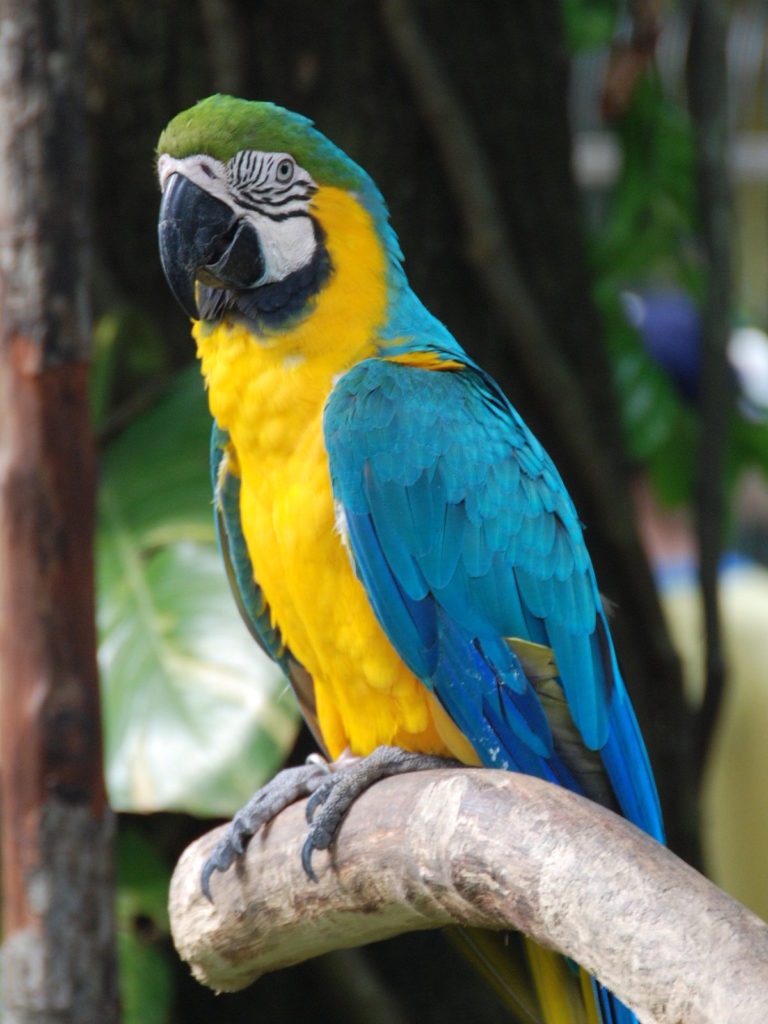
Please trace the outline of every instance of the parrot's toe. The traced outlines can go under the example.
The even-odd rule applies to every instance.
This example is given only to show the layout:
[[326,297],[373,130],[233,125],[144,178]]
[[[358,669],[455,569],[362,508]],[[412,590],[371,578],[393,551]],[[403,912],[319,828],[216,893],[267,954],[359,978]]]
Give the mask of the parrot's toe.
[[219,841],[206,861],[201,874],[201,890],[212,903],[210,880],[215,871],[225,872],[244,853],[248,843],[259,827],[268,823],[285,808],[300,799],[309,796],[306,813],[310,828],[301,853],[302,864],[307,875],[312,881],[318,881],[311,863],[313,851],[328,849],[335,837],[343,817],[356,799],[378,780],[392,775],[444,767],[455,762],[437,756],[408,752],[396,747],[381,746],[365,758],[343,757],[331,765],[313,758],[305,765],[285,769],[255,794],[234,817],[224,837]]
[[259,827],[269,822],[285,808],[300,799],[314,793],[328,777],[329,765],[313,759],[310,763],[286,769],[281,772],[266,785],[256,792],[234,817],[225,835],[216,845],[206,861],[201,874],[201,890],[211,902],[210,879],[215,871],[225,872],[244,853],[249,841]]
[[318,881],[310,860],[314,851],[328,849],[335,838],[343,817],[357,798],[376,782],[385,777],[399,774],[445,767],[453,762],[441,757],[405,751],[397,747],[381,746],[367,757],[340,762],[334,765],[332,772],[314,790],[307,803],[306,814],[310,829],[302,849],[301,859],[306,874],[312,881]]

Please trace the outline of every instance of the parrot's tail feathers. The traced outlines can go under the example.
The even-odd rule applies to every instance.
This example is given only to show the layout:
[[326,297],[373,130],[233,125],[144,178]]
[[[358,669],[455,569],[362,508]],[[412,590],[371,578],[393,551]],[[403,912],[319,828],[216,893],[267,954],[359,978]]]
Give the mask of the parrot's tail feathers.
[[525,949],[530,964],[536,990],[547,1024],[638,1024],[635,1014],[599,983],[585,970],[559,954],[539,946],[531,940],[525,938]]
[[517,933],[500,933],[468,928],[450,928],[447,933],[463,954],[486,980],[510,1012],[515,1024],[547,1024],[540,1007],[527,961],[523,953],[523,937]]
[[592,978],[586,972],[582,971],[593,989],[600,1014],[597,1019],[602,1024],[638,1024],[637,1018],[633,1012],[622,1003],[610,992]]
[[549,1024],[604,1024],[596,1000],[596,996],[591,986],[586,987],[581,984],[579,969],[555,952],[540,947],[531,940],[525,939],[525,947],[539,1001],[542,1007],[544,1020]]
[[556,952],[543,948],[522,934],[514,932],[504,933],[453,927],[447,933],[495,991],[509,1011],[515,1024],[638,1024],[635,1015],[582,968]]
[[[435,691],[442,705],[464,735],[471,736],[477,754],[486,766],[531,774],[581,792],[581,788],[553,745],[549,723],[535,690],[528,679],[514,650],[504,640],[478,642],[473,640],[455,623],[446,617],[440,623],[440,656],[432,680]],[[475,685],[466,686],[469,677]]]
[[624,815],[637,826],[643,829],[660,842],[665,841],[661,810],[655,783],[644,742],[618,667],[604,616],[601,612],[597,622],[603,644],[611,659],[614,683],[609,712],[609,738],[600,753],[617,799]]
[[528,679],[537,686],[547,681],[557,679],[559,675],[559,670],[551,647],[516,637],[506,637],[505,641],[510,646],[517,656]]

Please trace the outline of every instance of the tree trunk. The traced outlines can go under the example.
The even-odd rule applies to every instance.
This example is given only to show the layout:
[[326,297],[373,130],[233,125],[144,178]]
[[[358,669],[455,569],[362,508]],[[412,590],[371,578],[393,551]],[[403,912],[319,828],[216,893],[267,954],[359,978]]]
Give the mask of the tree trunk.
[[6,1024],[54,1021],[108,1024],[118,1019],[112,900],[112,817],[106,802],[102,769],[93,590],[94,453],[88,415],[86,360],[89,342],[87,271],[88,224],[83,84],[85,7],[76,0],[0,0],[0,520],[2,703],[3,1019]]

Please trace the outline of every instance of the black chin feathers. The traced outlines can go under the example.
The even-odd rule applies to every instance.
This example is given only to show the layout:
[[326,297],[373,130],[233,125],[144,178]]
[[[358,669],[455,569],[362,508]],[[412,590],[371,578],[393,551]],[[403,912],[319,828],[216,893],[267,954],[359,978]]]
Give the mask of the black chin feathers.
[[309,263],[281,280],[246,289],[221,288],[198,282],[197,302],[201,318],[210,321],[220,320],[227,313],[238,313],[250,320],[269,326],[276,326],[302,313],[313,296],[321,290],[331,275],[332,267],[324,241],[324,233],[317,222],[313,221],[316,244],[313,256]]

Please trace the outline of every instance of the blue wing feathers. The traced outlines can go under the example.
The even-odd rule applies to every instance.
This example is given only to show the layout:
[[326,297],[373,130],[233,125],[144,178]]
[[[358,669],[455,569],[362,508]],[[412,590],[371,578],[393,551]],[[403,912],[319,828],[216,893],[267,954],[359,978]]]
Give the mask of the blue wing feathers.
[[597,623],[597,634],[604,660],[611,664],[615,683],[610,702],[608,739],[600,753],[623,813],[627,818],[661,842],[666,842],[660,805],[651,767],[634,712],[619,672],[604,614],[601,610]]
[[505,495],[510,496],[517,494],[520,475],[520,463],[502,451],[502,457],[491,465],[489,472],[489,498],[496,498],[492,509],[487,509],[487,514],[499,513],[508,506],[502,504]]
[[595,661],[595,653],[592,643],[592,637],[582,633],[573,633],[560,624],[554,624],[549,628],[550,640],[573,719],[582,734],[585,745],[592,750],[600,749],[608,739],[608,684],[605,678],[601,660]]
[[454,576],[462,551],[466,520],[462,509],[456,504],[446,503],[443,512],[442,522],[434,536],[431,548],[419,561],[420,567],[432,590],[437,591],[449,586]]
[[370,515],[347,512],[347,525],[351,545],[356,554],[356,568],[369,596],[373,609],[388,635],[398,637],[397,648],[404,661],[415,674],[427,682],[434,671],[436,660],[436,624],[434,611],[429,600],[411,599],[399,583],[385,557]]
[[448,712],[467,736],[471,736],[484,763],[497,767],[513,767],[544,777],[547,773],[546,759],[552,751],[552,738],[546,718],[514,654],[511,660],[517,663],[515,668],[517,693],[509,685],[510,672],[504,679],[495,671],[481,647],[471,642],[461,628],[444,616],[440,616],[439,648],[440,653],[435,672],[436,686]]
[[411,542],[414,554],[418,557],[426,554],[434,543],[436,530],[440,520],[438,516],[442,517],[442,509],[438,509],[438,495],[433,483],[434,473],[426,469],[422,469],[419,475],[413,482],[406,485],[404,492],[407,503],[407,514],[403,520],[407,524],[412,537]]
[[[482,533],[478,539],[480,550],[484,552],[487,558],[487,564],[483,561],[475,575],[484,575],[487,571],[493,554],[503,550],[507,539],[507,525],[504,518],[499,514],[494,514],[481,521],[480,526]],[[465,561],[468,571],[473,571],[465,555]]]
[[386,554],[386,560],[393,576],[404,590],[413,598],[424,598],[428,589],[415,560],[410,535],[403,528],[410,516],[405,490],[387,481],[378,481],[371,471],[366,470],[366,483],[365,492],[378,543]]
[[599,751],[618,803],[626,816],[658,837],[662,836],[656,791],[642,740],[619,673],[578,518],[557,471],[542,448],[490,380],[469,363],[465,370],[441,372],[372,358],[356,365],[336,383],[325,409],[324,430],[335,497],[345,507],[356,568],[384,630],[411,669],[431,688],[486,765],[516,768],[582,791],[570,753],[554,744],[541,699],[504,638],[515,637],[552,647],[572,722],[586,748]]
[[505,541],[506,534],[496,518],[487,523],[483,523],[478,525],[468,524],[464,532],[461,558],[464,568],[468,575],[476,578],[485,576],[489,573],[493,559]]

